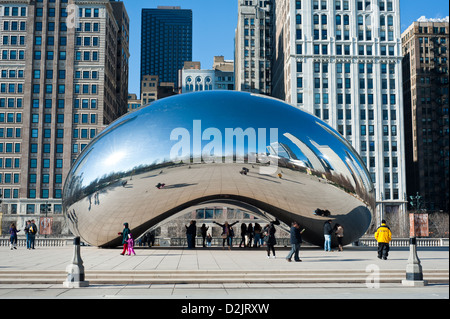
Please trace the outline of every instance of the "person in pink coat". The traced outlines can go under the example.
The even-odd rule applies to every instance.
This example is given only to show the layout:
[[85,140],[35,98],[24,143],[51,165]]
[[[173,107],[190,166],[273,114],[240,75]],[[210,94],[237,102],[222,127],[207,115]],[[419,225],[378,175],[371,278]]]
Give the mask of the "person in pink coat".
[[128,250],[127,255],[130,255],[131,257],[131,254],[136,255],[134,249],[134,241],[131,234],[128,234],[128,238],[127,240],[128,246]]

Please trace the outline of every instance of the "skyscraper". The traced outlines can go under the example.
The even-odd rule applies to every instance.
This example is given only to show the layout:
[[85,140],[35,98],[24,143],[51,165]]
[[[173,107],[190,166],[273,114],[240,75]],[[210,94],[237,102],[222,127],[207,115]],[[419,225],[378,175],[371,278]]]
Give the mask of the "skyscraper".
[[65,178],[74,160],[88,143],[109,124],[127,111],[126,96],[123,104],[121,94],[128,91],[127,80],[122,75],[128,74],[128,32],[129,20],[123,3],[106,0],[86,1],[51,0],[19,1],[0,1],[0,38],[1,44],[0,71],[0,192],[3,196],[2,211],[4,220],[10,218],[16,222],[44,212],[55,218],[53,225],[55,233],[61,232],[64,224],[61,212],[61,199]]
[[406,158],[407,187],[408,195],[415,196],[418,192],[422,199],[422,207],[430,211],[449,211],[449,116],[448,112],[449,92],[448,84],[449,76],[448,48],[449,32],[449,18],[438,20],[427,19],[422,17],[406,29],[402,34],[403,50],[403,70]]
[[272,95],[288,102],[315,115],[328,123],[343,135],[359,153],[366,164],[376,189],[377,210],[376,223],[389,212],[401,219],[405,217],[406,210],[405,167],[404,154],[401,51],[399,0],[299,0],[295,1],[277,0],[274,4],[274,43],[272,73]]
[[239,0],[238,5],[238,21],[235,36],[235,82],[236,90],[271,95],[271,74],[272,42],[272,34],[273,18],[272,3],[275,1],[243,0]]
[[169,82],[174,83],[176,90],[178,87],[178,71],[182,69],[184,62],[192,60],[192,10],[182,9],[179,7],[170,7],[158,6],[157,9],[143,9],[142,14],[141,37],[141,82],[146,75],[154,75],[158,76],[160,82]]

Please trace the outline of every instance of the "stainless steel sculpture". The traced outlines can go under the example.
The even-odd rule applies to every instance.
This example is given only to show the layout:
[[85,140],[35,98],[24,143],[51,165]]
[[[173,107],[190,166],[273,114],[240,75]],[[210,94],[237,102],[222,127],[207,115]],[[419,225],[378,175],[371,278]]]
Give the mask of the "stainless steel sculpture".
[[350,144],[333,129],[318,118],[276,99],[242,92],[215,91],[185,94],[163,99],[135,112],[127,114],[110,125],[87,146],[74,164],[66,180],[63,197],[64,211],[72,232],[89,244],[102,247],[121,245],[119,233],[124,222],[128,222],[135,238],[155,225],[179,212],[215,203],[244,208],[256,214],[270,214],[288,225],[295,219],[305,228],[304,239],[312,244],[323,245],[323,224],[328,219],[345,226],[344,245],[353,242],[365,233],[371,222],[374,205],[374,189],[364,164]]

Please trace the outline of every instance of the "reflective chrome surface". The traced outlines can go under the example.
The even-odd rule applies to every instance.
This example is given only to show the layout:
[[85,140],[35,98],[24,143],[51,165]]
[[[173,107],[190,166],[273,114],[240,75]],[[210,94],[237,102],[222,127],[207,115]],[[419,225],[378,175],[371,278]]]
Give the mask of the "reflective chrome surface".
[[[136,238],[151,227],[180,212],[215,203],[244,208],[256,214],[269,214],[289,225],[295,219],[306,229],[303,235],[304,240],[317,245],[323,245],[323,223],[329,219],[344,226],[344,244],[353,242],[365,233],[371,222],[374,205],[374,189],[364,164],[351,145],[327,124],[315,117],[276,99],[241,92],[215,91],[185,94],[163,99],[137,111],[123,116],[108,127],[88,145],[73,166],[66,180],[63,197],[64,211],[72,232],[91,245],[104,247],[121,245],[120,230],[127,221]],[[314,214],[317,208],[330,211],[329,217]],[[233,132],[239,136],[232,140]]]

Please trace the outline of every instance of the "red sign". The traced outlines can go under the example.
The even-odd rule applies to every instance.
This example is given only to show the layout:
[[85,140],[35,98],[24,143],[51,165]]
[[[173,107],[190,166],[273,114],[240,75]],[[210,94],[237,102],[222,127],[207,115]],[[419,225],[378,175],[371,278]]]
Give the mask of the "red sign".
[[410,214],[410,236],[413,237],[428,237],[429,235],[429,231],[428,214]]
[[39,234],[46,235],[51,235],[52,233],[52,229],[53,217],[40,217],[39,228]]

